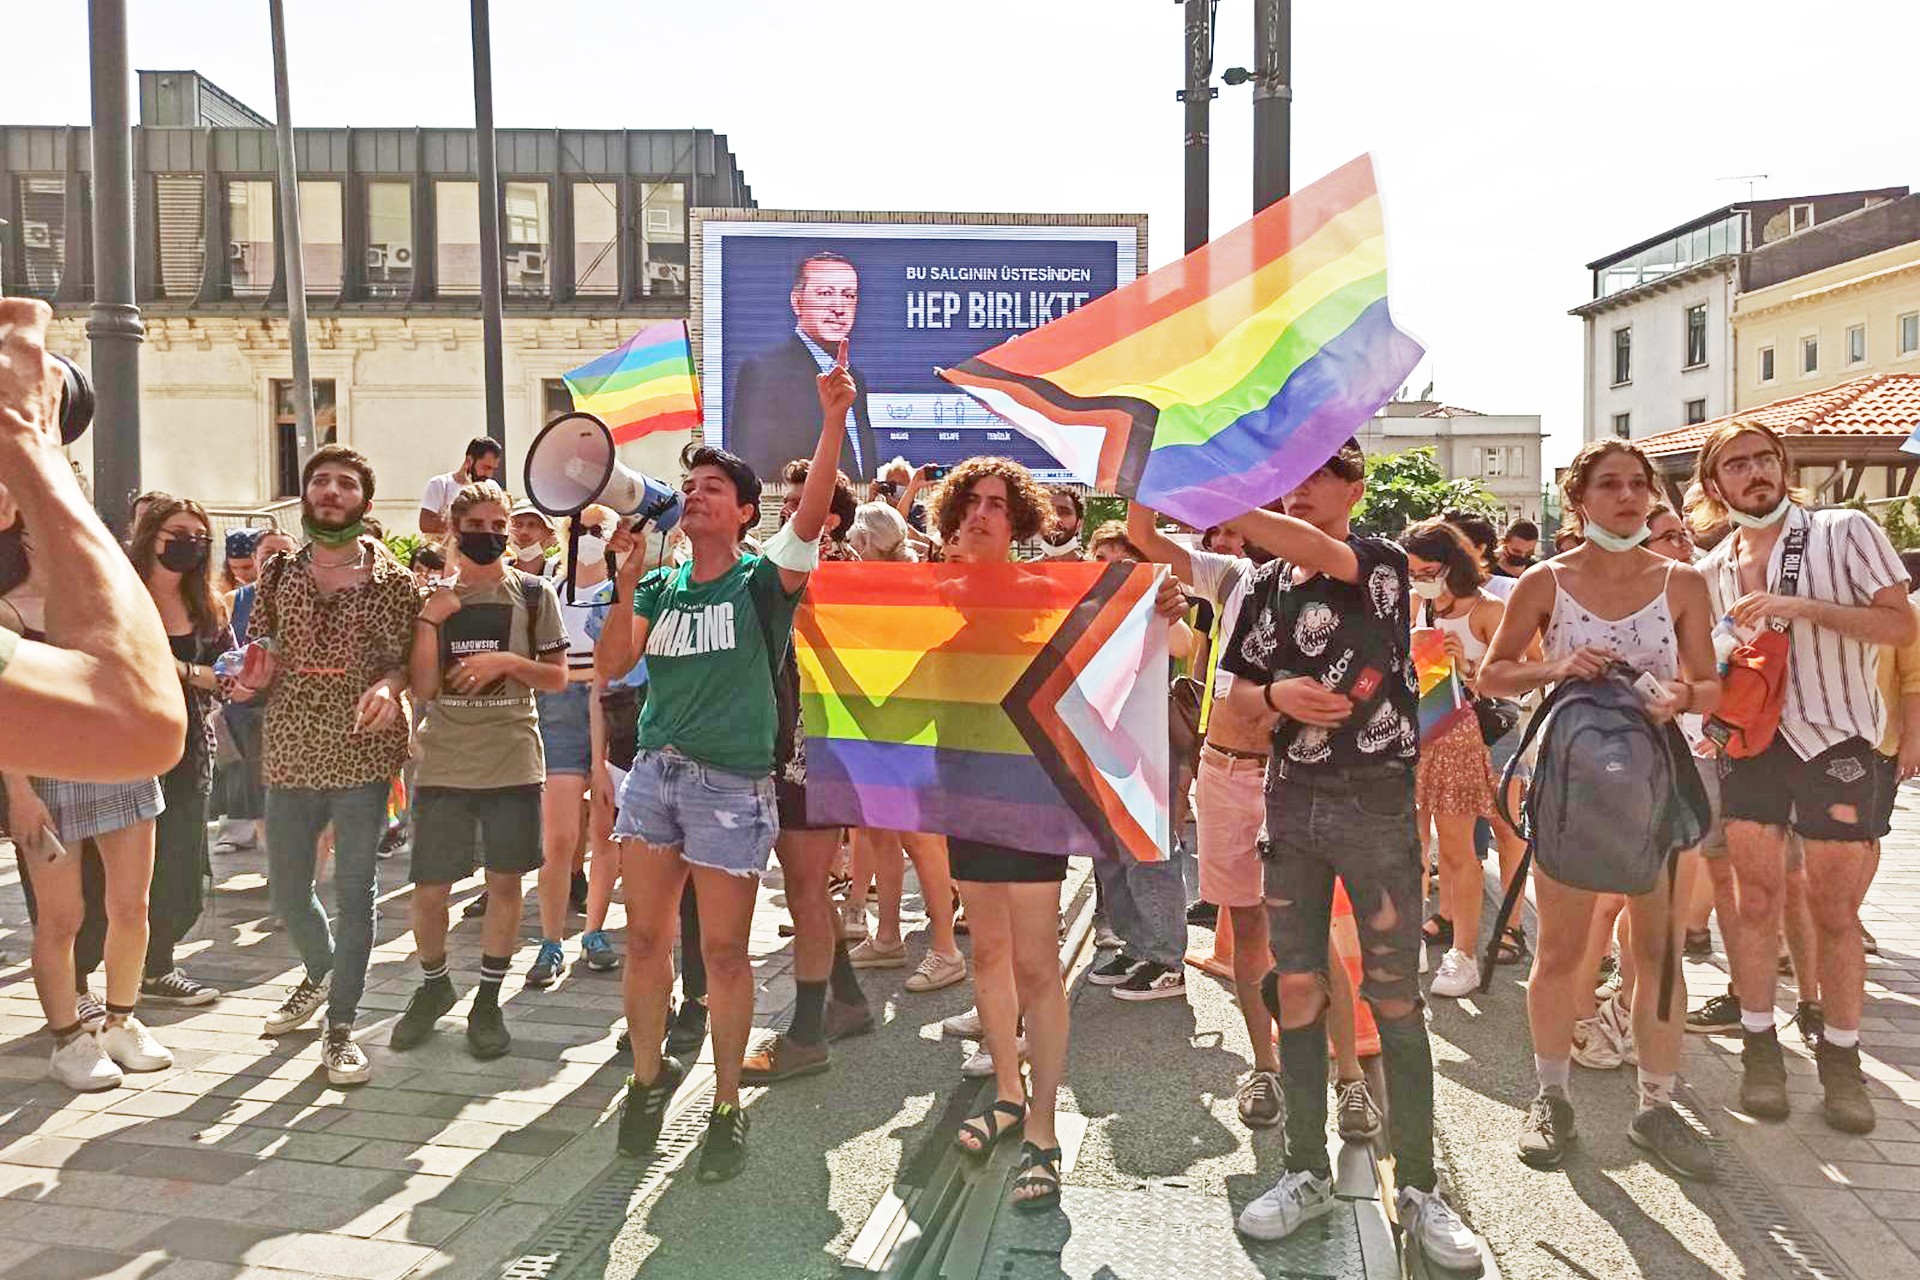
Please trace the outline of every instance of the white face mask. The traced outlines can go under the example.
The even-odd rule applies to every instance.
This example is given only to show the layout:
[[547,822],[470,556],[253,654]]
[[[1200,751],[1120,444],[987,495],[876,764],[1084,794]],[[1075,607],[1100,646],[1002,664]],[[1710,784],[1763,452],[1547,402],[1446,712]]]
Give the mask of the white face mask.
[[1624,552],[1640,546],[1648,540],[1651,531],[1644,521],[1634,534],[1624,537],[1611,533],[1589,518],[1584,524],[1583,533],[1586,540],[1607,551]]
[[1780,522],[1786,515],[1792,505],[1790,496],[1783,496],[1774,509],[1759,516],[1751,515],[1729,507],[1728,512],[1730,521],[1740,527],[1751,529],[1764,529]]
[[1412,591],[1417,596],[1426,600],[1435,600],[1446,593],[1446,584],[1443,579],[1425,580],[1416,579],[1411,582]]
[[540,544],[536,543],[528,546],[517,548],[515,552],[516,559],[525,563],[533,563],[544,559],[544,549]]
[[584,565],[598,564],[604,561],[607,551],[607,540],[597,534],[585,534],[578,538],[575,548],[576,563]]

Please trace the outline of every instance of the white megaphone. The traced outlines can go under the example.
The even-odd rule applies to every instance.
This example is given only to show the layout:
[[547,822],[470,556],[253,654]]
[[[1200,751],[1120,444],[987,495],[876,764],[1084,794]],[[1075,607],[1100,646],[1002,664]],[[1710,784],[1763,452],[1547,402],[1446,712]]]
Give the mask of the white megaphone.
[[574,412],[555,418],[537,435],[525,458],[526,495],[533,504],[548,515],[570,518],[592,503],[604,504],[623,517],[640,517],[659,533],[672,529],[680,517],[684,500],[680,492],[658,479],[631,470],[620,462],[612,435],[603,422],[592,414]]

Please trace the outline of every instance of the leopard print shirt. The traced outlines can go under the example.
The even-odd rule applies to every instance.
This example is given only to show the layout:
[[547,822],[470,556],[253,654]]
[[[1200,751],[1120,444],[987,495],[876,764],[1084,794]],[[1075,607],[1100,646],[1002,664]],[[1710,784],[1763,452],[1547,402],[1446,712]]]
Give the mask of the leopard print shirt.
[[268,787],[338,789],[388,782],[405,764],[409,746],[409,717],[404,707],[393,726],[381,732],[354,732],[359,697],[388,673],[405,670],[421,598],[410,571],[376,542],[369,581],[326,595],[316,588],[310,569],[310,546],[293,555],[277,554],[261,569],[258,595],[249,621],[248,640],[271,639],[277,670],[265,704],[264,777]]

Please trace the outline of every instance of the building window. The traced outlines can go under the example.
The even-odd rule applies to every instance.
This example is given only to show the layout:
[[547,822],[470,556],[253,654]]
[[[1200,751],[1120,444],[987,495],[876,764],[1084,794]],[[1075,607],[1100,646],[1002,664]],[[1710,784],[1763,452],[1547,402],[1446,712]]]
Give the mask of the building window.
[[1506,471],[1505,465],[1506,455],[1504,447],[1490,447],[1483,450],[1481,473],[1483,477],[1492,478],[1504,477]]
[[1613,330],[1613,385],[1619,385],[1631,382],[1631,327]]
[[17,187],[20,217],[20,241],[23,251],[26,292],[50,298],[58,288],[66,265],[65,217],[66,213],[65,180],[61,177],[20,177]]
[[1864,364],[1867,359],[1867,341],[1866,328],[1864,324],[1849,326],[1846,331],[1846,360],[1848,365]]
[[441,296],[474,296],[480,292],[480,249],[477,183],[468,181],[436,181],[434,185],[436,242],[435,266],[438,292]]
[[1898,352],[1902,355],[1911,355],[1920,352],[1920,311],[1903,315],[1897,318],[1898,340]]
[[685,186],[678,182],[642,182],[640,186],[640,216],[638,220],[639,252],[638,290],[642,296],[665,297],[684,296],[688,290],[689,267]]
[[236,297],[264,297],[272,286],[275,268],[275,205],[272,181],[263,179],[235,179],[227,183],[227,253],[229,294]]
[[[274,498],[298,497],[301,493],[300,476],[301,471],[292,380],[275,379],[271,382],[275,476]],[[337,442],[337,418],[334,379],[314,379],[312,383],[314,402],[315,446]]]
[[1690,368],[1704,365],[1707,361],[1707,306],[1703,303],[1686,308],[1685,317],[1685,365]]
[[201,175],[156,175],[155,187],[161,295],[170,298],[193,298],[199,294],[205,269],[206,232],[203,181]]
[[370,182],[367,187],[367,211],[366,288],[369,298],[407,297],[411,294],[414,277],[414,240],[411,205],[412,187],[404,181]]
[[558,417],[574,411],[571,395],[563,379],[559,378],[542,378],[542,425]]
[[1524,477],[1527,473],[1524,448],[1520,446],[1510,446],[1508,452],[1508,475],[1512,477]]
[[1614,435],[1618,438],[1625,439],[1630,438],[1631,422],[1631,415],[1627,413],[1617,413],[1612,416],[1612,424]]
[[1801,338],[1801,355],[1802,373],[1806,375],[1817,374],[1819,366],[1818,336],[1810,336]]
[[1811,228],[1815,222],[1814,207],[1811,203],[1803,203],[1790,206],[1790,233],[1797,233]]
[[504,184],[503,250],[505,255],[504,292],[507,297],[545,297],[549,294],[551,240],[549,215],[550,189],[546,182],[511,181]]
[[1704,398],[1699,398],[1686,401],[1683,407],[1684,424],[1688,426],[1706,421],[1706,402]]
[[1774,382],[1775,378],[1775,349],[1771,346],[1759,348],[1758,354],[1760,370],[1759,375],[1759,380],[1762,384]]
[[612,297],[618,293],[619,208],[617,183],[608,182],[575,182],[572,187],[574,262],[574,293],[582,297]]
[[308,181],[299,182],[302,259],[305,292],[311,295],[338,295],[342,282],[343,232],[342,188],[338,182],[320,180]]

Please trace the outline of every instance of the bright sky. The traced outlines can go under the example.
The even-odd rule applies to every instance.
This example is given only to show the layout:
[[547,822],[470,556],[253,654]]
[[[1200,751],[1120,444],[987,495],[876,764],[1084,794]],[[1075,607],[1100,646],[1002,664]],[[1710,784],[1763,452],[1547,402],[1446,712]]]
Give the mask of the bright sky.
[[[1296,187],[1371,149],[1388,199],[1396,316],[1430,351],[1412,389],[1434,380],[1438,399],[1490,412],[1543,414],[1552,462],[1570,456],[1581,431],[1580,323],[1565,313],[1589,294],[1583,263],[1748,193],[1731,175],[1766,174],[1755,193],[1781,195],[1915,182],[1914,50],[1920,15],[1912,0],[1753,0],[1735,9],[1669,0],[1614,0],[1603,7],[1516,0],[1310,2],[1295,5],[1293,175]],[[1182,244],[1182,8],[1172,0],[703,0],[494,0],[496,122],[503,127],[708,127],[725,133],[763,207],[1149,213],[1152,264],[1176,257]],[[471,125],[468,5],[458,0],[289,0],[290,73],[295,122],[304,125]],[[274,111],[266,0],[132,0],[131,59],[136,69],[196,68],[265,115]],[[85,4],[17,4],[7,18],[8,74],[0,79],[0,121],[82,124],[89,114]],[[1223,233],[1251,212],[1250,89],[1222,87],[1213,109],[1213,229]],[[1253,0],[1222,0],[1215,70],[1252,63]]]

